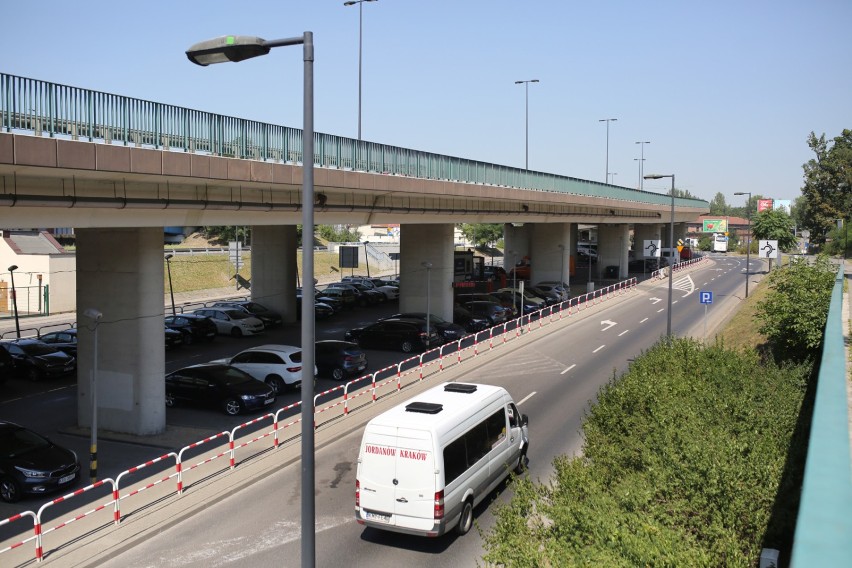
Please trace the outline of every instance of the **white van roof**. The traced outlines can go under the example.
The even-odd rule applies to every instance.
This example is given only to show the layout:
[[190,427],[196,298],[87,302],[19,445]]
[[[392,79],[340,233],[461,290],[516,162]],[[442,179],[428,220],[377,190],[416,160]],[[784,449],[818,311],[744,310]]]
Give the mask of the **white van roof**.
[[410,429],[443,430],[439,425],[446,424],[453,426],[470,416],[472,406],[480,406],[509,394],[503,387],[481,384],[448,382],[438,385],[392,408],[371,420],[367,426],[386,426],[397,427],[402,425]]

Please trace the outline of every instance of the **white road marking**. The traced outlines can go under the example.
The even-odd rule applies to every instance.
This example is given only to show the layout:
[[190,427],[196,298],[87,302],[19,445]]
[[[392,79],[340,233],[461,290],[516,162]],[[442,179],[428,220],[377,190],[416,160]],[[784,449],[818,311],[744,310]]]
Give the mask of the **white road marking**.
[[618,335],[620,337],[629,332],[629,330],[626,330],[622,332]]
[[609,320],[603,320],[600,322],[602,326],[606,326],[600,331],[604,331],[616,325],[616,322]]
[[576,364],[572,364],[561,372],[560,374],[564,375],[566,373],[572,369],[576,366]]
[[640,324],[646,322],[649,318],[647,318],[647,317],[643,319],[639,322]]
[[591,353],[596,353],[605,347],[605,345],[602,345],[600,346]]
[[659,309],[657,313],[663,312],[665,308],[660,308],[662,309]]
[[522,404],[536,394],[537,394],[537,391],[534,391],[532,392],[517,403],[517,405],[521,405]]

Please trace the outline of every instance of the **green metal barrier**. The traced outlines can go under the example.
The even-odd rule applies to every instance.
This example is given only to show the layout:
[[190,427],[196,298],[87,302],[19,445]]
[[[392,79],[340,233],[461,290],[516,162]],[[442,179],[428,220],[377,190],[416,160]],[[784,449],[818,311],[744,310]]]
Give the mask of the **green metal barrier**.
[[801,497],[792,554],[791,565],[800,568],[816,566],[852,566],[852,466],[850,462],[850,439],[846,384],[846,356],[844,346],[843,326],[849,324],[842,318],[844,266],[840,266],[833,291],[826,326]]
[[[7,132],[20,131],[53,137],[58,136],[166,150],[179,150],[240,158],[300,164],[302,157],[302,130],[238,118],[6,74],[0,74],[0,127]],[[425,152],[321,133],[315,133],[315,166],[376,173],[590,196],[661,205],[670,205],[670,196],[564,176]],[[707,208],[709,202],[697,199],[675,198],[677,206]]]

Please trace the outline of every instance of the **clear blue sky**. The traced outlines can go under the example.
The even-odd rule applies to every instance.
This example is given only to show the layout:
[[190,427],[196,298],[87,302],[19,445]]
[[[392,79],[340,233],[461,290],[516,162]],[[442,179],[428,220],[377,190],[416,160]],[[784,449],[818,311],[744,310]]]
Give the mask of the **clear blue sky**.
[[[800,196],[803,163],[812,157],[805,141],[810,130],[831,138],[852,127],[852,2],[845,0],[594,1],[518,0],[381,0],[364,4],[363,139],[519,167],[524,165],[524,87],[515,80],[540,79],[529,87],[529,148],[531,169],[601,181],[605,180],[606,125],[598,120],[610,117],[609,168],[617,185],[638,187],[640,142],[645,140],[645,173],[676,173],[677,185],[708,201],[720,190],[732,205],[744,201],[732,193],[743,190],[783,200]],[[192,43],[221,35],[242,34],[274,39],[315,33],[316,130],[354,138],[357,134],[358,7],[343,7],[343,0],[147,0],[143,2],[80,0],[31,2],[0,0],[0,18],[4,23],[0,43],[1,72],[301,128],[302,48],[278,48],[265,58],[204,68],[190,64],[183,53]],[[670,180],[647,181],[644,189],[666,191]]]

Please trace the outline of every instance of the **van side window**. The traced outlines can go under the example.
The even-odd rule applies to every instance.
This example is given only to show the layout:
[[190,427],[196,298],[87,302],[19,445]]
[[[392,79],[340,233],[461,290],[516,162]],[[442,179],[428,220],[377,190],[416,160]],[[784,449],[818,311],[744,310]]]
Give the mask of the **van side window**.
[[486,456],[497,443],[505,437],[506,431],[506,419],[504,410],[500,409],[481,422],[475,425],[461,436],[446,446],[443,451],[445,484],[449,484],[481,459]]

